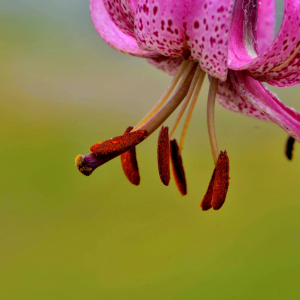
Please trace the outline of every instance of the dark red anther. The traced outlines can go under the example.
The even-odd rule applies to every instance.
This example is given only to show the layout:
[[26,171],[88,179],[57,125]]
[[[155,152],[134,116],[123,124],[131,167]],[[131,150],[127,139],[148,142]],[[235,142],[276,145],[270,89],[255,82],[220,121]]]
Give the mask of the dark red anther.
[[[136,149],[137,148],[133,147],[120,155],[123,170],[126,176],[131,183],[135,185],[139,185],[140,181],[140,178],[138,165],[136,157]],[[124,133],[124,135],[130,132],[133,128],[132,126],[129,126]]]
[[212,200],[211,204],[214,210],[217,210],[221,208],[225,201],[229,185],[229,159],[226,151],[222,152],[222,150],[219,155],[215,171],[215,178],[213,187]]
[[90,147],[90,151],[94,153],[97,156],[105,156],[109,155],[110,156],[112,155],[117,156],[125,152],[130,149],[130,148],[135,146],[141,142],[148,136],[147,131],[148,130],[139,130],[132,132],[121,135],[102,142],[97,143]]
[[287,140],[286,145],[286,149],[285,153],[288,159],[291,160],[292,160],[293,156],[293,151],[295,139],[294,138],[290,136]]
[[203,211],[209,210],[212,206],[211,203],[212,202],[213,188],[215,180],[215,170],[216,170],[215,168],[211,179],[206,193],[201,203],[200,202],[200,207],[201,207]]
[[168,126],[162,126],[159,134],[158,141],[157,155],[158,163],[158,167],[160,178],[163,184],[167,186],[169,185],[170,177],[170,146],[168,130]]
[[206,193],[200,205],[200,206],[204,212],[212,207],[215,211],[221,208],[225,201],[229,185],[229,159],[226,151],[223,152],[221,151],[218,158],[216,167],[215,168],[211,179]]
[[172,139],[170,142],[171,151],[171,158],[173,175],[178,189],[182,195],[186,195],[187,193],[187,187],[184,169],[183,167],[182,158],[179,152],[179,148],[176,139]]

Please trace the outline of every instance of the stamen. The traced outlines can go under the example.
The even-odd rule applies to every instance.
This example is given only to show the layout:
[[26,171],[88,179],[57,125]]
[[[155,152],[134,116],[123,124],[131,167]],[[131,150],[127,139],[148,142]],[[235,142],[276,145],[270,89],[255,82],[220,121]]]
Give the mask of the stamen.
[[180,140],[179,152],[180,154],[183,148],[185,138],[190,121],[196,104],[202,86],[206,73],[202,71],[198,79],[197,83],[192,99],[188,112]]
[[155,114],[144,124],[140,127],[139,126],[139,130],[147,130],[148,134],[149,135],[153,133],[158,127],[162,125],[165,121],[173,112],[179,105],[183,100],[187,94],[193,78],[196,70],[196,66],[194,63],[194,65],[188,76],[173,96],[165,105],[162,109],[161,109]]
[[94,169],[115,157],[120,155],[127,151],[141,142],[158,128],[180,104],[187,94],[196,70],[194,62],[192,69],[178,90],[163,108],[159,111],[138,130],[133,132],[127,133],[117,137],[95,144],[90,148],[91,154],[85,155],[79,155],[76,159],[76,164],[79,170],[85,175],[89,176],[94,170]]
[[212,207],[211,202],[212,202],[213,188],[215,181],[215,174],[216,168],[215,168],[211,179],[207,190],[205,195],[201,203],[200,202],[200,207],[201,207],[203,211],[209,210]]
[[97,156],[102,156],[113,155],[117,156],[125,152],[132,147],[135,146],[145,139],[148,135],[146,130],[138,130],[138,131],[127,133],[120,136],[115,137],[105,141],[97,143],[90,147],[90,151],[94,153]]
[[207,108],[207,120],[209,135],[212,152],[215,164],[216,166],[219,154],[216,136],[214,119],[214,115],[215,101],[218,83],[218,79],[213,77],[212,76],[209,90]]
[[165,92],[156,104],[148,113],[136,126],[134,129],[134,131],[138,129],[154,115],[160,108],[165,102],[171,94],[175,88],[181,76],[181,80],[179,84],[179,88],[182,85],[189,74],[194,64],[194,62],[186,60],[184,60],[181,64],[181,65],[175,76],[173,78],[170,84]]
[[139,131],[127,133],[117,137],[96,144],[91,147],[90,150],[92,153],[85,155],[79,155],[75,158],[75,162],[78,169],[81,173],[87,176],[91,175],[94,170],[98,167],[112,159],[122,154],[138,144],[145,139],[148,135],[146,130],[139,130]]
[[170,144],[169,140],[168,127],[162,126],[162,127],[159,134],[158,142],[157,155],[158,163],[158,167],[160,178],[163,184],[167,186],[169,185],[170,177]]
[[295,139],[294,138],[290,136],[287,140],[286,145],[286,149],[285,153],[288,159],[291,160],[292,160],[293,156],[293,151]]
[[172,139],[170,142],[171,150],[171,158],[173,175],[178,189],[183,196],[187,194],[187,187],[184,169],[183,167],[182,158],[179,152],[179,148],[176,139]]
[[[136,157],[136,147],[132,147],[120,156],[123,170],[126,176],[131,183],[135,185],[139,185],[140,181],[140,178],[138,165]],[[130,132],[133,128],[132,126],[129,126],[124,133],[125,134]]]
[[223,152],[221,151],[215,168],[211,179],[206,193],[203,199],[200,204],[203,211],[209,210],[212,206],[216,210],[221,208],[225,201],[229,185],[229,159],[226,151]]
[[183,115],[189,103],[194,91],[200,75],[202,71],[199,65],[198,65],[193,79],[191,85],[180,110],[179,114],[178,114],[176,119],[170,132],[170,138],[172,137]]
[[215,171],[215,178],[213,188],[212,199],[211,206],[212,204],[214,210],[217,210],[221,208],[225,201],[229,185],[229,158],[228,158],[226,150],[223,152],[221,151],[219,156],[218,159]]

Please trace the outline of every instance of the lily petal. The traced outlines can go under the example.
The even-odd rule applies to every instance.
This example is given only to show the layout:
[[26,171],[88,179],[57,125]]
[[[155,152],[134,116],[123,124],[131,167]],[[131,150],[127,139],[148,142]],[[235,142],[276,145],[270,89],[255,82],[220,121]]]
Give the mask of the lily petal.
[[224,82],[219,81],[218,86],[216,98],[219,103],[225,108],[231,111],[262,120],[267,121],[271,121],[266,115],[261,112],[250,103],[245,101],[240,95],[232,84],[230,76],[228,76],[227,80]]
[[91,0],[90,5],[91,15],[95,28],[104,41],[109,45],[115,49],[123,53],[141,57],[157,57],[160,55],[155,52],[142,50],[137,44],[134,38],[123,33],[115,24],[111,19],[104,5],[103,0]]
[[[300,83],[300,0],[285,0],[285,9],[282,24],[278,34],[273,42],[267,50],[256,57],[247,49],[251,47],[251,41],[247,40],[243,30],[231,30],[231,36],[229,58],[229,68],[235,70],[247,70],[249,75],[261,81],[266,81],[271,84],[277,86],[291,86]],[[245,28],[247,25],[248,16],[246,12],[246,16],[242,19],[240,18],[234,18],[235,27]],[[236,14],[241,12],[241,8],[237,6]],[[241,43],[237,42],[240,40],[244,41]],[[250,26],[254,26],[252,22]]]
[[229,47],[228,58],[228,66],[230,69],[237,70],[242,69],[254,60],[257,56],[257,41],[256,26],[258,13],[257,6],[258,5],[257,0],[240,0],[242,1],[237,1],[234,9],[232,25],[231,26]]
[[111,19],[116,26],[124,33],[133,37],[134,37],[134,17],[135,13],[130,1],[128,0],[103,0],[103,2],[108,13]]
[[147,59],[147,60],[150,64],[162,71],[172,76],[174,76],[177,72],[183,60],[180,58],[169,58],[165,56],[161,56],[157,58]]
[[243,97],[246,102],[251,104],[258,110],[267,116],[270,120],[274,122],[284,129],[288,134],[300,142],[300,113],[286,106],[273,94],[264,87],[261,83],[254,79],[248,76],[241,72],[229,71],[229,75],[231,79],[233,85],[241,97]]
[[138,45],[143,49],[155,51],[165,56],[172,57],[181,57],[183,53],[187,48],[185,42],[185,37],[183,25],[183,19],[185,8],[184,1],[176,1],[156,0],[152,1],[144,0],[139,0],[137,7],[135,21],[135,34]]
[[186,36],[187,44],[191,52],[191,59],[199,61],[201,68],[210,75],[225,81],[227,76],[227,60],[228,46],[233,9],[234,3],[237,1],[231,0],[199,0],[197,1],[191,1],[189,12],[185,15],[184,24],[186,28]]
[[271,44],[274,39],[275,35],[276,12],[275,1],[276,0],[266,0],[262,1],[258,1],[258,10],[257,27],[257,48],[259,54],[264,52]]

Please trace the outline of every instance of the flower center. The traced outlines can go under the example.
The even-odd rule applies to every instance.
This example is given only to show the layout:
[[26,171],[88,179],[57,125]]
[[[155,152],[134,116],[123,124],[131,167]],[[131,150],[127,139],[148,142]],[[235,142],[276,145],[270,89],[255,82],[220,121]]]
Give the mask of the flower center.
[[[82,174],[89,176],[99,166],[117,156],[121,155],[121,160],[123,169],[129,181],[135,185],[140,183],[139,171],[136,156],[135,146],[145,139],[163,124],[166,120],[183,101],[181,108],[169,134],[168,127],[163,126],[160,132],[158,142],[158,167],[161,180],[165,185],[169,185],[170,175],[169,163],[171,158],[173,175],[177,186],[182,196],[187,193],[185,174],[183,167],[181,152],[182,152],[185,138],[195,105],[197,100],[206,74],[200,67],[198,63],[192,61],[184,60],[166,91],[154,107],[150,111],[134,128],[128,127],[123,135],[95,144],[89,149],[92,153],[85,155],[78,155],[75,161],[77,167]],[[210,141],[214,162],[216,166],[207,192],[201,204],[204,211],[210,208],[219,209],[225,201],[229,183],[229,161],[226,151],[219,154],[215,130],[214,115],[215,101],[219,79],[211,78],[207,104],[207,122]],[[189,107],[178,147],[176,139],[171,139],[180,121],[188,106]],[[215,191],[214,193],[208,191]]]

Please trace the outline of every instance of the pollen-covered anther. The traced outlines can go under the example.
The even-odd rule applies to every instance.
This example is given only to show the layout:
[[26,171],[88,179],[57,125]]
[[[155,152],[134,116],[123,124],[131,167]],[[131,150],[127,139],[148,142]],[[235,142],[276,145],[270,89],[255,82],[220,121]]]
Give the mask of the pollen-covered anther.
[[187,193],[187,186],[184,169],[183,167],[182,158],[179,152],[179,148],[176,139],[172,139],[170,142],[170,148],[172,167],[173,176],[178,189],[180,191],[181,195],[186,195]]
[[206,193],[203,199],[200,204],[200,206],[204,212],[212,207],[215,211],[221,208],[225,201],[229,185],[229,159],[226,151],[223,152],[221,151],[218,157],[217,164],[215,168],[211,179]]
[[213,187],[212,200],[211,204],[214,210],[217,210],[221,208],[225,201],[229,185],[229,159],[226,150],[224,152],[220,152],[215,170],[215,176],[214,183]]
[[158,167],[160,178],[163,184],[167,186],[169,185],[170,177],[170,147],[169,136],[168,132],[169,128],[166,126],[162,126],[162,127],[159,134],[158,140],[157,157],[158,163]]
[[[127,178],[131,183],[135,185],[139,185],[140,181],[140,178],[138,165],[136,155],[136,148],[132,147],[121,155],[120,157],[123,170]],[[132,126],[129,126],[124,133],[125,134],[129,133],[133,128]]]
[[208,188],[204,197],[200,204],[200,208],[201,207],[203,211],[209,210],[212,206],[211,204],[212,200],[213,190],[215,179],[215,170],[217,169],[214,169],[214,171],[208,187]]
[[125,152],[130,149],[130,148],[135,146],[144,140],[148,135],[147,130],[139,130],[132,132],[123,134],[123,135],[115,137],[105,141],[97,143],[90,147],[90,151],[94,153],[96,156],[100,156],[113,155],[117,156]]

